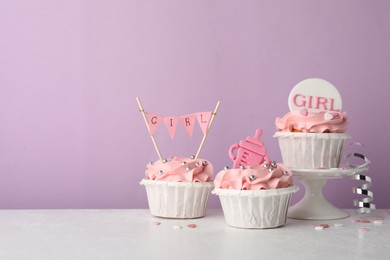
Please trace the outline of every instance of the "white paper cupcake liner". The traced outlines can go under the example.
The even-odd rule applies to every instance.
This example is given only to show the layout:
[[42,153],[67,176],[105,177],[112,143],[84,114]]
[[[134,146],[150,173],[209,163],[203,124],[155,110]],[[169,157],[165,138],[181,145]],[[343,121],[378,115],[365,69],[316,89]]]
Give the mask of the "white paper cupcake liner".
[[330,168],[338,168],[340,163],[341,154],[344,140],[351,137],[347,134],[343,133],[302,133],[280,132],[276,132],[274,136],[278,138],[279,144],[284,165],[291,168],[309,169]]
[[285,224],[287,215],[288,207],[292,193],[296,192],[300,189],[294,185],[292,187],[268,190],[244,190],[214,189],[212,193],[219,196],[224,214],[226,224],[229,226],[241,228],[256,228],[258,229],[279,227]]
[[213,188],[213,182],[208,182],[204,183],[198,182],[173,182],[149,180],[144,179],[139,183],[145,186],[150,210],[151,214],[155,216],[169,218],[197,218],[205,216],[209,194]]

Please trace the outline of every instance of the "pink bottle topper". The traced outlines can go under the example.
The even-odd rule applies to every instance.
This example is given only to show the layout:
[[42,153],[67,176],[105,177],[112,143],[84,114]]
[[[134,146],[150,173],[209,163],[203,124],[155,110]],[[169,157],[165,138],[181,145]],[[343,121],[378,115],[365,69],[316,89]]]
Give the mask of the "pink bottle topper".
[[[241,140],[238,144],[234,144],[230,147],[229,151],[229,155],[233,162],[233,168],[238,168],[241,166],[247,166],[255,164],[261,164],[265,162],[270,163],[270,160],[267,155],[266,150],[263,143],[260,139],[261,134],[262,136],[262,130],[257,128],[255,136],[251,137],[247,137],[245,140]],[[237,150],[237,155],[234,155],[234,150]]]

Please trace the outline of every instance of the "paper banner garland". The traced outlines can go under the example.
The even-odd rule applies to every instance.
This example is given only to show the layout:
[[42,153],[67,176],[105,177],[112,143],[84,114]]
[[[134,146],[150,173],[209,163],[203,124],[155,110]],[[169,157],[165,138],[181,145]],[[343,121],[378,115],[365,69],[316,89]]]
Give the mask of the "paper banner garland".
[[175,116],[163,116],[152,113],[147,113],[142,106],[141,101],[137,96],[136,100],[138,104],[139,110],[141,113],[148,130],[155,149],[158,155],[160,161],[164,161],[159,148],[153,134],[154,134],[157,128],[161,121],[164,121],[170,135],[173,140],[179,120],[183,125],[187,132],[191,138],[193,133],[193,128],[195,124],[195,118],[197,118],[203,133],[204,133],[202,140],[195,156],[193,160],[197,160],[198,157],[207,137],[212,124],[220,105],[220,101],[218,101],[215,108],[213,112],[194,113],[189,115]]
[[180,119],[189,136],[192,137],[193,133],[193,131],[195,123],[195,115],[192,114],[190,115],[181,116]]
[[165,117],[164,118],[164,122],[167,128],[170,135],[171,139],[174,139],[175,134],[178,122],[178,117],[173,116],[167,116]]
[[149,127],[150,134],[153,135],[161,122],[164,121],[166,128],[167,128],[171,138],[174,139],[178,123],[181,122],[189,136],[192,137],[195,124],[195,121],[197,121],[203,133],[206,134],[209,124],[212,112],[199,112],[191,114],[178,116],[164,116],[153,113],[147,112],[147,123]]
[[163,119],[163,117],[162,116],[151,113],[147,113],[147,117],[150,133],[152,135],[154,135],[155,130],[156,130],[160,123]]
[[203,133],[203,134],[207,134],[206,133],[208,126],[211,115],[211,112],[202,112],[200,113],[196,113],[196,117],[199,124]]

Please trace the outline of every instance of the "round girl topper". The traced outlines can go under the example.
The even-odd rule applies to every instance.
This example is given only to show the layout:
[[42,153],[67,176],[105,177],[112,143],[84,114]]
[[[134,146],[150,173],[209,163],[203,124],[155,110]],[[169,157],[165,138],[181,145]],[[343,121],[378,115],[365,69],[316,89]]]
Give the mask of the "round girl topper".
[[341,112],[342,106],[342,101],[341,96],[337,89],[332,84],[325,80],[317,78],[312,78],[301,81],[291,90],[288,100],[288,103],[290,111],[299,111],[305,109],[308,111],[313,112],[325,111],[332,112]]

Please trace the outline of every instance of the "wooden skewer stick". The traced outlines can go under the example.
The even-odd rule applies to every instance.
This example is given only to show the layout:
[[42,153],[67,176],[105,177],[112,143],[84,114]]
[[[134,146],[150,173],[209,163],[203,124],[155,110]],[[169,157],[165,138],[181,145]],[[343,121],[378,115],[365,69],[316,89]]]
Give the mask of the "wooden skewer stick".
[[143,108],[140,100],[138,97],[136,98],[141,114],[142,112],[143,117],[149,133],[151,138],[156,151],[160,160],[163,160],[159,149],[155,139],[153,135],[150,133],[150,129],[148,124],[144,109]]
[[200,153],[205,141],[207,137],[212,124],[215,116],[218,110],[220,105],[220,101],[218,101],[216,106],[213,112],[207,129],[205,135],[204,135],[200,145],[196,154],[194,160],[198,160],[197,159]]

